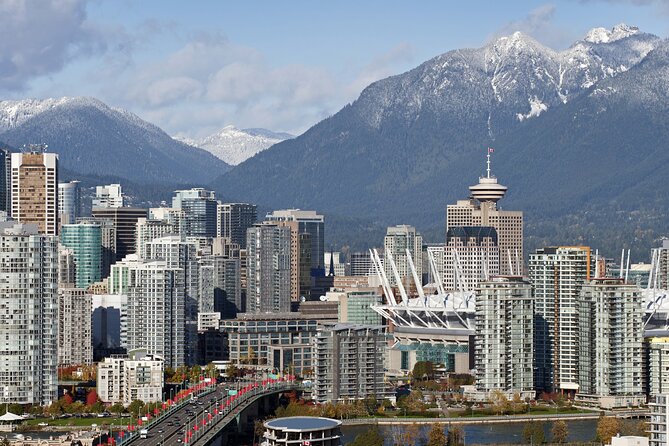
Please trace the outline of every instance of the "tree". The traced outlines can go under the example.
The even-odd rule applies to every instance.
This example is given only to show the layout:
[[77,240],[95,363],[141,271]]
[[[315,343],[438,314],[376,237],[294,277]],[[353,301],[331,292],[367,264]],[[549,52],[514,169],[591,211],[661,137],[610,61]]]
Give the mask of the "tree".
[[6,436],[4,437],[3,438],[1,442],[0,440],[0,446],[10,446],[11,443],[10,442]]
[[460,446],[464,445],[464,432],[463,428],[459,425],[453,425],[448,428],[447,445],[450,446]]
[[91,389],[88,393],[86,397],[86,405],[88,406],[92,406],[99,401],[97,393],[95,389]]
[[112,413],[116,414],[119,418],[124,411],[125,413],[125,407],[120,403],[116,403],[109,407],[109,411]]
[[523,431],[523,438],[526,443],[539,444],[543,443],[545,439],[544,427],[543,424],[536,421],[530,421],[525,424]]
[[419,444],[421,436],[421,431],[418,425],[414,423],[409,425],[394,425],[392,429],[393,435],[393,441],[395,446],[402,446]]
[[232,379],[236,377],[239,373],[239,369],[233,364],[229,364],[227,368],[226,369],[226,375],[228,379]]
[[611,442],[611,438],[617,435],[620,431],[621,426],[620,422],[617,418],[613,417],[600,417],[597,426],[597,441],[607,444]]
[[137,418],[144,408],[144,404],[145,403],[140,400],[133,400],[128,407],[128,411],[132,414],[133,417]]
[[498,389],[492,391],[490,395],[489,399],[492,405],[494,412],[500,415],[508,411],[510,407],[509,401],[504,392]]
[[568,436],[568,427],[566,422],[562,420],[558,420],[553,424],[552,433],[552,443],[565,443]]
[[434,375],[434,366],[432,362],[428,361],[418,361],[414,366],[412,373],[413,378],[418,380],[431,379]]
[[444,432],[444,427],[438,423],[434,423],[431,428],[428,434],[427,446],[442,446],[446,445],[447,441],[446,435]]
[[348,446],[384,446],[384,440],[379,431],[378,426],[375,425],[366,431],[358,435]]

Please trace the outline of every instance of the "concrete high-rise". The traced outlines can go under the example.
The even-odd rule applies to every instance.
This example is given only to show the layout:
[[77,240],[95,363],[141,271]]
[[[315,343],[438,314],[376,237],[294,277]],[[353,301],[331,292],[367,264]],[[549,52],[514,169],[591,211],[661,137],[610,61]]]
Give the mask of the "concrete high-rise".
[[246,249],[246,237],[247,229],[257,222],[257,206],[252,204],[244,203],[224,203],[218,204],[217,213],[217,236],[228,238],[231,242],[239,245],[242,249]]
[[58,298],[57,293],[57,241],[55,237],[38,233],[37,224],[26,225],[14,222],[1,222],[0,230],[0,310],[0,364],[0,388],[4,395],[3,402],[7,403],[48,405],[57,399]]
[[215,199],[214,192],[199,188],[176,191],[172,203],[172,208],[183,211],[183,215],[180,227],[181,234],[185,236],[217,237],[217,215],[218,203]]
[[11,152],[7,149],[0,148],[0,211],[5,211],[7,215],[11,215],[11,174],[12,176],[11,167]]
[[464,289],[469,291],[476,289],[481,282],[500,274],[500,261],[499,256],[498,235],[495,228],[482,226],[478,227],[461,227],[455,226],[448,229],[445,246],[443,252],[443,271],[441,275],[445,289],[450,290]]
[[92,201],[92,208],[119,208],[124,207],[124,197],[121,185],[119,184],[109,184],[111,185],[100,186],[96,186],[96,194]]
[[529,278],[535,291],[535,384],[540,391],[562,391],[573,393],[578,390],[579,334],[579,319],[577,302],[582,285],[591,278],[591,251],[589,247],[581,246],[563,246],[538,249],[529,256]]
[[534,323],[533,293],[531,284],[520,277],[497,277],[490,280],[481,282],[477,290],[476,305],[476,325],[475,348],[476,379],[477,389],[484,392],[490,392],[497,389],[511,395],[518,393],[534,397],[533,337]]
[[[577,398],[584,401],[597,399],[600,406],[624,407],[641,404],[643,394],[642,373],[643,319],[644,315],[643,300],[640,289],[636,285],[624,283],[624,279],[612,278],[596,278],[583,284],[577,300],[577,308],[579,320],[578,344],[579,372],[579,386]],[[615,397],[609,402],[603,397]]]
[[384,326],[344,324],[335,325],[325,325],[320,328],[314,342],[314,366],[315,376],[312,397],[319,402],[353,400],[362,400],[368,398],[379,400],[385,399],[388,395],[384,381],[384,352],[386,345],[386,336]]
[[122,260],[126,256],[135,252],[136,248],[136,227],[138,219],[147,217],[147,209],[123,207],[94,207],[92,211],[92,216],[96,219],[106,219],[112,222],[115,235],[115,245],[116,249],[115,258],[116,261]]
[[168,235],[174,235],[178,234],[174,224],[168,222],[163,220],[158,220],[142,218],[137,220],[136,229],[136,252],[140,258],[145,259],[146,257],[146,244],[157,238],[158,238]]
[[76,224],[66,224],[61,226],[60,242],[62,246],[67,248],[73,251],[75,256],[76,282],[76,287],[84,289],[102,279],[102,256],[103,252],[102,243],[102,228],[100,224],[94,221],[89,220],[85,220]]
[[134,262],[129,259],[112,265],[112,275],[123,275],[123,268],[127,270],[127,284],[125,288],[127,299],[125,346],[128,350],[146,349],[147,353],[164,357],[166,366],[177,367],[186,364],[186,339],[185,288],[183,272],[178,268],[168,266],[168,262],[160,260],[143,262]]
[[372,263],[369,251],[365,251],[363,252],[352,252],[350,255],[350,276],[365,276],[374,275]]
[[93,363],[92,330],[92,296],[83,289],[79,288],[60,288],[58,290],[59,311],[58,316],[58,365],[86,365]]
[[247,230],[247,297],[246,308],[248,312],[257,313],[280,312],[289,312],[291,299],[291,231],[288,227],[269,224],[257,224]]
[[276,210],[266,215],[266,221],[272,222],[293,221],[298,222],[298,233],[309,233],[311,242],[311,277],[317,277],[325,275],[324,260],[324,217],[318,214],[314,211],[308,211],[296,209],[290,209],[286,210]]
[[185,322],[184,330],[185,334],[186,355],[185,360],[187,364],[191,365],[196,363],[197,343],[197,315],[199,308],[199,267],[197,255],[197,246],[193,243],[182,240],[180,236],[171,235],[157,238],[146,243],[146,261],[165,261],[167,267],[175,270],[176,282],[183,287],[183,299]]
[[198,296],[199,300],[198,309],[200,313],[216,312],[225,318],[234,318],[242,309],[240,271],[240,259],[217,255],[199,258],[199,289]]
[[79,181],[71,181],[58,183],[58,206],[59,222],[61,225],[68,224],[74,224],[81,215],[81,195]]
[[413,226],[405,225],[399,225],[387,228],[387,233],[384,239],[384,265],[385,273],[389,281],[392,286],[397,286],[397,281],[395,277],[389,257],[392,255],[400,279],[406,288],[413,283],[413,279],[408,260],[406,251],[409,250],[419,278],[422,278],[422,237]]
[[499,184],[496,177],[490,174],[490,153],[488,153],[487,175],[479,178],[479,183],[469,187],[471,198],[467,200],[458,200],[456,204],[447,206],[446,230],[456,226],[489,226],[496,229],[498,237],[498,244],[500,251],[500,275],[522,275],[522,264],[524,244],[523,239],[523,211],[510,211],[498,209],[497,202],[504,197],[508,187]]
[[36,223],[40,232],[51,235],[56,235],[58,230],[58,155],[54,153],[47,153],[42,150],[28,153],[11,153],[11,159],[12,177],[11,181],[12,187],[12,200],[11,217],[22,223]]

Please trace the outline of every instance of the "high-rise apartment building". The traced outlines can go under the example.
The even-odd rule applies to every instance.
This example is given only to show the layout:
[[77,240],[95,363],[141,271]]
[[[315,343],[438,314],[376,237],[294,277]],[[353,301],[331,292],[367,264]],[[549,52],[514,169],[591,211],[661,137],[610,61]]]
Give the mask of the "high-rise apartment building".
[[56,235],[58,230],[58,168],[58,155],[54,153],[43,152],[17,153],[11,153],[12,180],[12,203],[11,214],[14,219],[22,223],[33,223],[38,225],[39,232],[51,235]]
[[11,167],[11,153],[8,149],[0,148],[0,211],[4,211],[7,215],[11,215],[11,207],[12,203],[11,198],[11,178],[12,174]]
[[92,330],[92,296],[83,289],[79,288],[65,288],[59,287],[58,292],[58,365],[87,365],[93,363]]
[[534,323],[533,293],[531,284],[520,277],[497,277],[490,280],[481,282],[477,290],[476,307],[476,325],[475,348],[476,379],[477,389],[484,392],[499,390],[511,395],[515,393],[534,395],[533,339]]
[[178,234],[174,224],[163,220],[139,218],[136,224],[136,252],[140,258],[145,259],[146,257],[146,244],[157,238],[158,238],[168,235],[174,235]]
[[461,227],[455,226],[448,229],[443,254],[443,268],[441,272],[444,288],[448,290],[455,290],[462,289],[469,291],[476,289],[481,282],[500,274],[498,238],[497,231],[492,227]]
[[121,185],[119,184],[109,184],[111,185],[100,186],[96,186],[96,191],[95,196],[92,201],[92,208],[120,208],[124,207],[124,197]]
[[[183,272],[177,268],[168,266],[167,261],[149,261],[128,265],[127,308],[126,320],[127,330],[125,345],[128,350],[145,349],[149,354],[163,356],[166,366],[177,367],[186,364],[186,338],[185,289]],[[122,268],[122,262],[118,262],[112,267],[112,271]]]
[[247,229],[257,222],[257,206],[252,204],[244,203],[223,203],[218,205],[217,212],[217,236],[227,238],[233,243],[238,244],[242,249],[246,248],[246,237]]
[[60,238],[61,245],[73,251],[75,256],[76,282],[76,288],[86,289],[88,286],[101,280],[102,266],[102,256],[103,252],[102,243],[102,228],[100,224],[94,221],[88,220],[84,220],[79,223],[62,225],[61,229]]
[[218,312],[223,318],[233,318],[242,310],[240,270],[240,259],[221,256],[207,256],[199,259],[200,268],[199,281],[199,302],[198,307],[200,313]]
[[669,367],[669,337],[652,337],[647,340],[648,356],[648,394],[651,395],[669,394]]
[[405,225],[399,225],[387,228],[387,233],[384,239],[384,269],[391,286],[397,286],[397,281],[389,259],[391,255],[395,265],[400,279],[406,288],[408,286],[413,283],[413,279],[407,255],[407,250],[410,252],[414,266],[417,272],[418,278],[422,278],[422,237],[413,226]]
[[217,237],[217,215],[218,203],[215,199],[214,192],[199,188],[194,188],[187,190],[177,190],[173,198],[172,207],[179,210],[183,211],[180,229],[182,235],[186,236]]
[[57,241],[55,237],[38,233],[37,224],[27,225],[14,222],[1,222],[0,227],[0,340],[0,388],[4,393],[3,403],[47,405],[57,399],[58,298]]
[[139,208],[119,207],[94,207],[92,211],[93,218],[111,220],[115,237],[115,245],[116,249],[115,256],[116,261],[121,260],[129,254],[135,253],[136,247],[136,227],[138,219],[147,217],[147,210]]
[[374,275],[372,263],[369,251],[365,251],[363,252],[352,252],[350,255],[350,276],[365,276]]
[[284,222],[294,221],[298,222],[298,233],[309,233],[311,242],[311,277],[315,277],[322,276],[326,273],[323,260],[325,251],[324,246],[324,217],[318,214],[314,211],[308,211],[296,209],[290,209],[286,210],[276,210],[271,213],[266,215],[266,221],[273,222]]
[[487,175],[479,178],[479,183],[469,187],[471,198],[467,200],[458,200],[456,204],[447,206],[446,231],[455,226],[469,227],[474,226],[489,226],[496,229],[498,237],[498,244],[500,251],[500,274],[505,276],[512,275],[522,275],[523,243],[523,213],[519,211],[510,211],[498,209],[497,202],[504,197],[507,187],[498,183],[497,178],[491,175],[490,166],[490,154],[488,154]]
[[579,316],[579,382],[579,395],[596,397],[601,401],[603,397],[619,397],[617,401],[609,402],[615,407],[625,407],[638,404],[643,393],[642,374],[643,317],[644,313],[641,291],[636,285],[624,283],[624,279],[596,278],[582,286],[577,302],[577,308]]
[[653,395],[649,404],[651,414],[650,418],[648,431],[649,435],[649,446],[667,446],[669,438],[669,394],[659,394],[657,395]]
[[343,276],[347,275],[347,267],[346,263],[342,261],[342,257],[340,252],[329,252],[324,254],[324,262],[326,274],[329,275],[331,274],[335,276]]
[[59,245],[58,254],[58,286],[60,287],[71,288],[76,286],[76,273],[75,254],[73,250],[60,246]]
[[582,285],[591,278],[591,251],[589,247],[581,246],[564,246],[560,247],[548,247],[537,250],[529,256],[529,278],[535,291],[535,384],[540,391],[563,391],[571,393],[578,391],[578,371],[579,319],[577,301]]
[[247,311],[255,313],[280,312],[289,312],[291,297],[291,231],[288,227],[269,224],[257,224],[247,230]]
[[81,192],[80,190],[79,181],[71,181],[58,183],[58,206],[59,222],[61,225],[66,224],[74,224],[81,215]]
[[199,304],[199,268],[196,244],[182,240],[180,236],[171,235],[158,238],[146,243],[146,260],[154,260],[166,262],[167,267],[175,270],[175,275],[178,276],[177,283],[183,287],[183,299],[185,322],[184,331],[185,329],[186,363],[190,365],[194,364],[198,361],[194,356],[197,352],[197,316]]
[[385,328],[380,326],[344,324],[324,325],[319,329],[314,344],[314,381],[312,397],[319,402],[351,400],[359,400],[370,398],[381,400],[388,396],[384,380],[384,355],[386,340]]

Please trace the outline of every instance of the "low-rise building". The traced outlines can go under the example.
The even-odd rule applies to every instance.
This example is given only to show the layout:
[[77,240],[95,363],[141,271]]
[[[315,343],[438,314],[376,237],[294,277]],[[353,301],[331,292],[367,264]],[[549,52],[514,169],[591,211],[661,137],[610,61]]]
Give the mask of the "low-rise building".
[[128,405],[135,400],[140,400],[146,403],[163,401],[164,373],[164,362],[162,358],[146,354],[142,351],[136,351],[127,356],[123,355],[108,357],[98,364],[97,379],[97,392],[101,401],[112,404],[117,403]]
[[319,417],[287,417],[270,420],[264,423],[265,431],[263,435],[265,440],[262,444],[268,446],[301,445],[316,446],[340,446],[341,432],[340,428],[342,421]]
[[248,313],[240,313],[236,319],[230,320],[221,320],[220,325],[220,330],[228,334],[229,355],[231,363],[240,366],[265,370],[290,371],[294,374],[301,375],[312,370],[312,341],[316,334],[318,324],[318,320],[307,318],[302,313],[266,313],[262,314]]
[[354,399],[364,399],[370,397],[380,400],[385,398],[389,395],[384,382],[384,358],[385,346],[387,339],[384,326],[345,324],[328,325],[321,326],[314,341],[314,376],[313,398],[318,402],[347,400]]

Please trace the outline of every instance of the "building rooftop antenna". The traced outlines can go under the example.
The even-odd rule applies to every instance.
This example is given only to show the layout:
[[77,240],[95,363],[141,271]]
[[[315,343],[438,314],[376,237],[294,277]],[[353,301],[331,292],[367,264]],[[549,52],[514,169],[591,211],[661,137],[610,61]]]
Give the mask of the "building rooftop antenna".
[[48,145],[43,143],[41,144],[24,144],[21,149],[22,154],[23,153],[46,153],[48,146]]

